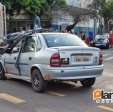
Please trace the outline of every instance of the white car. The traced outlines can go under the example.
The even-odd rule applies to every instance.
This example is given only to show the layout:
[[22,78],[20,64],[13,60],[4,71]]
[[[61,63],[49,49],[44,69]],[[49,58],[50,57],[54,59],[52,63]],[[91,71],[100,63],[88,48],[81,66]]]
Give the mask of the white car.
[[2,80],[6,78],[7,77],[15,78],[25,80],[31,82],[33,89],[37,92],[42,92],[46,90],[47,85],[47,81],[52,81],[56,80],[61,81],[80,81],[83,86],[90,87],[95,83],[95,78],[100,76],[102,73],[104,69],[102,61],[102,54],[100,50],[101,49],[96,48],[88,47],[80,38],[73,34],[63,33],[34,33],[36,34],[29,35],[24,38],[19,38],[11,47],[6,50],[4,55],[2,57],[0,65],[0,79]]

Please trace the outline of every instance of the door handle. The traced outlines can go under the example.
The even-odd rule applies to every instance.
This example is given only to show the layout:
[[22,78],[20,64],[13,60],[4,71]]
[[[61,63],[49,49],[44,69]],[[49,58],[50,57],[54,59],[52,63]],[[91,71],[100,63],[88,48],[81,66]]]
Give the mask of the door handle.
[[29,60],[32,60],[32,57],[29,57]]
[[14,57],[14,60],[16,60],[16,57]]

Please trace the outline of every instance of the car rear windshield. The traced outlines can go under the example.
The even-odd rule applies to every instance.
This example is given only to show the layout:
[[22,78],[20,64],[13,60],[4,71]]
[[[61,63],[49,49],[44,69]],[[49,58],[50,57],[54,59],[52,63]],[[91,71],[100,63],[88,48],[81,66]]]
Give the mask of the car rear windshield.
[[73,34],[42,34],[45,40],[48,47],[52,47],[65,46],[87,46],[80,38]]

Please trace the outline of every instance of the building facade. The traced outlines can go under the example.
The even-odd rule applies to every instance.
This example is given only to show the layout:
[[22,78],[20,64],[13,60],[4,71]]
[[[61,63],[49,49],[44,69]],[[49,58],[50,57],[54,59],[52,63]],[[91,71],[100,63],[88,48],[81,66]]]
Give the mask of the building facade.
[[[10,21],[10,24],[7,30],[8,33],[12,32],[16,32],[19,31],[19,27],[23,27],[24,31],[25,30],[33,29],[33,22],[35,18],[30,19],[32,18],[28,15],[24,13],[19,14],[21,15],[17,15],[15,14]],[[42,28],[43,26],[51,24],[49,20],[43,16],[41,18],[41,24]]]
[[[53,17],[54,17],[52,23],[52,27],[55,29],[53,30],[57,30],[63,32],[64,32],[66,27],[71,24],[73,24],[73,17],[72,17],[65,13],[61,10],[58,12],[58,10],[56,14],[55,11]],[[86,36],[89,36],[89,31],[92,31],[96,33],[97,34],[98,32],[99,20],[92,18],[87,19],[89,20],[79,22],[75,27],[73,30],[73,32],[75,32],[79,35],[82,30],[85,30],[86,34]],[[83,10],[87,9],[88,4],[89,4],[93,1],[91,0],[66,0],[68,5],[78,8],[82,8],[80,9]]]

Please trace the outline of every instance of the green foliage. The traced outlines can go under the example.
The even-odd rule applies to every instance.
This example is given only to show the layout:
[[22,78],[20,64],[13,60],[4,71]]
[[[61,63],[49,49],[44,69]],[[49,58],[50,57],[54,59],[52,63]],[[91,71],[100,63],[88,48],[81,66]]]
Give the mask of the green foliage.
[[109,32],[108,29],[108,21],[111,19],[113,19],[113,0],[109,0],[108,2],[102,3],[101,15],[104,19],[104,24],[105,22],[104,27],[105,25],[105,31],[108,32]]
[[102,16],[105,18],[109,19],[113,19],[113,0],[109,0],[111,1],[105,3],[104,5],[103,3],[102,12]]
[[55,10],[53,9],[58,10],[63,7],[66,6],[66,0],[46,0],[46,3],[44,7],[45,8],[44,12],[41,12],[49,18],[47,19],[50,19],[51,21],[52,17],[52,13],[51,15],[52,10]]
[[101,17],[105,18],[104,19],[104,23],[105,31],[108,32],[108,21],[111,19],[113,19],[113,0],[109,0],[107,3],[106,0],[93,0],[92,7],[94,9],[96,5],[101,6],[101,8],[99,12],[100,12]]
[[31,17],[35,17],[36,15],[40,16],[44,14],[48,14],[46,15],[49,16],[51,19],[51,8],[54,8],[56,6],[62,6],[66,4],[66,1],[64,0],[2,0],[2,3],[6,6],[7,12],[11,17],[12,15],[13,17],[15,10],[17,14],[20,14],[20,12],[22,9],[26,11],[25,12],[31,16]]

